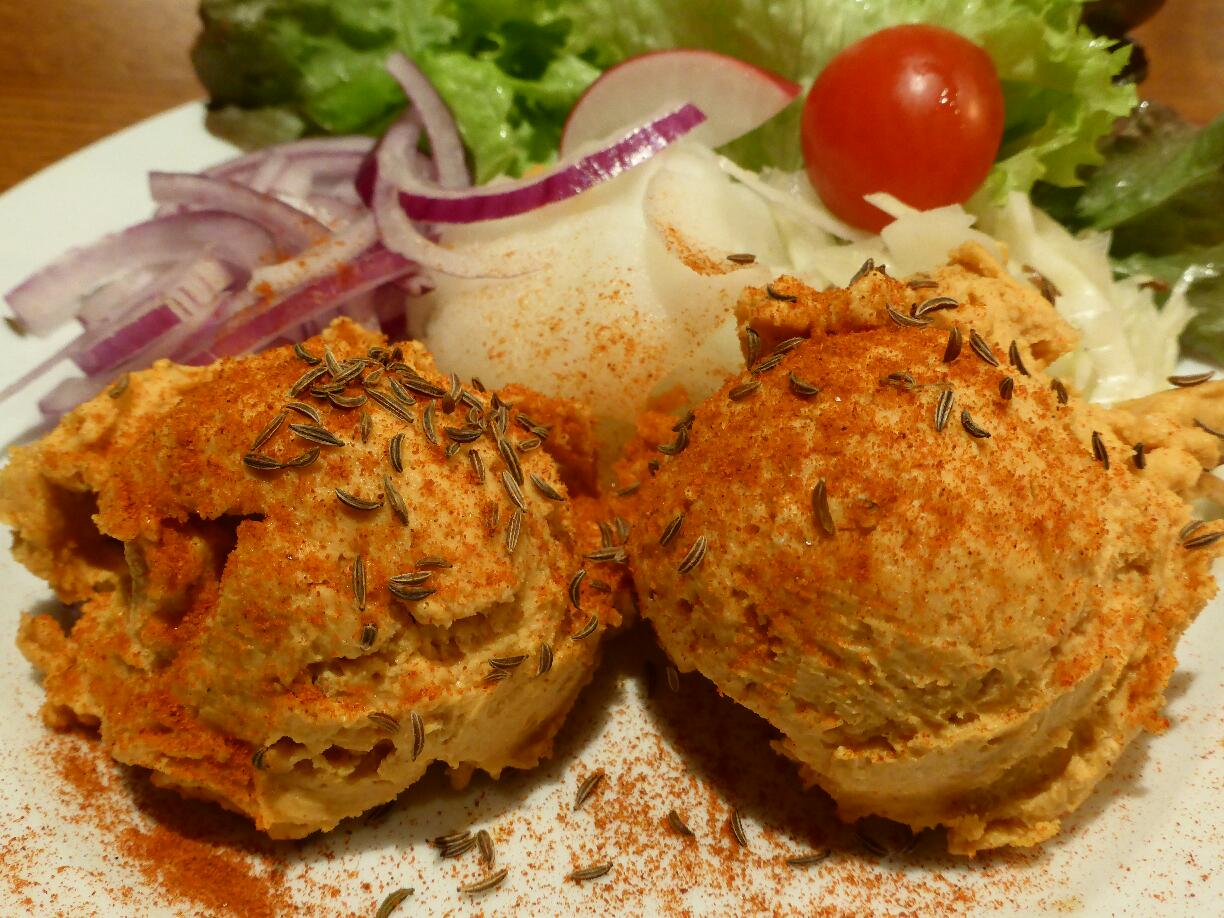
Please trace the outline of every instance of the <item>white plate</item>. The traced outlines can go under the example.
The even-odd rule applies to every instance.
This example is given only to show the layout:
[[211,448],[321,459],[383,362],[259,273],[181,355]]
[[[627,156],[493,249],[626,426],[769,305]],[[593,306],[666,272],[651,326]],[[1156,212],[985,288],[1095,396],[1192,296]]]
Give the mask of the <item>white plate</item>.
[[[210,808],[172,805],[139,777],[108,767],[110,789],[87,794],[63,775],[97,760],[84,739],[52,737],[37,718],[42,691],[11,641],[21,612],[49,599],[46,588],[3,554],[0,565],[0,695],[11,700],[0,725],[0,913],[194,914],[228,900],[231,911],[256,913],[234,878],[280,869],[300,914],[372,914],[385,893],[404,885],[416,888],[401,914],[621,914],[698,913],[1118,915],[1219,915],[1224,881],[1224,603],[1213,602],[1183,640],[1167,711],[1173,725],[1163,737],[1140,739],[1058,838],[1037,851],[997,854],[971,861],[947,857],[932,837],[907,854],[869,855],[832,821],[825,797],[799,792],[792,768],[769,751],[769,730],[689,675],[675,696],[661,679],[650,698],[644,690],[644,659],[659,658],[640,629],[619,640],[557,741],[557,755],[538,770],[494,782],[478,777],[465,792],[452,792],[434,772],[376,824],[355,822],[322,839],[279,845],[262,842],[240,820],[213,816]],[[147,169],[196,170],[231,152],[203,130],[201,106],[188,105],[142,123],[72,156],[0,197],[0,290],[6,290],[60,251],[148,215]],[[511,868],[504,886],[476,898],[461,895],[457,887],[485,874],[476,854],[440,863],[424,839],[460,827],[483,827],[497,838],[499,863]],[[26,368],[64,339],[22,340],[0,327],[0,362],[5,378]],[[183,883],[165,876],[190,851],[202,854],[187,873],[219,876],[206,903],[168,894]],[[0,444],[25,436],[37,417],[32,398],[1,409]],[[837,849],[824,863],[804,869],[788,868],[781,859],[827,841]],[[571,810],[575,786],[596,767],[609,776],[581,812]],[[615,863],[610,875],[579,886],[564,879],[570,870],[605,858]],[[753,844],[745,853],[725,828],[731,806],[739,806]],[[684,816],[697,838],[685,840],[667,828],[672,807]]]

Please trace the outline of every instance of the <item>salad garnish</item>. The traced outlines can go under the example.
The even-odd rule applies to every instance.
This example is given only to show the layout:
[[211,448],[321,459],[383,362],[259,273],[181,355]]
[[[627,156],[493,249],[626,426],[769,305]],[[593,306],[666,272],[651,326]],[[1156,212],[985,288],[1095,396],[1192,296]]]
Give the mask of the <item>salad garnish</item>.
[[[329,2],[313,5],[308,29],[297,4],[205,0],[196,63],[213,96],[214,125],[245,105],[244,125],[263,119],[294,125],[285,136],[364,130],[380,137],[308,137],[248,153],[196,175],[153,173],[149,184],[159,211],[151,220],[62,257],[7,295],[19,326],[39,336],[79,321],[78,337],[0,392],[8,398],[66,359],[86,376],[63,382],[39,404],[52,417],[159,357],[198,364],[306,337],[342,313],[396,335],[415,333],[461,370],[495,375],[474,350],[509,304],[540,293],[529,285],[557,281],[557,233],[603,257],[599,234],[656,240],[696,278],[634,290],[634,305],[619,321],[628,334],[676,294],[712,303],[703,316],[668,315],[665,325],[683,346],[641,374],[634,397],[613,396],[608,413],[623,420],[685,363],[706,381],[684,380],[697,398],[738,360],[726,324],[727,290],[786,270],[818,284],[841,283],[867,258],[903,273],[929,269],[964,241],[1007,252],[1014,274],[1036,272],[1085,335],[1085,345],[1056,368],[1083,392],[1104,400],[1138,394],[1172,370],[1191,295],[1204,306],[1217,294],[1224,234],[1219,215],[1191,206],[1222,174],[1219,123],[1198,133],[1140,106],[1127,129],[1098,146],[1102,134],[1134,105],[1134,88],[1119,80],[1130,49],[1083,27],[1076,0],[947,5],[935,0],[892,0],[872,5],[797,0],[786,23],[775,7],[739,0],[712,17],[692,4],[630,4],[615,17],[594,15],[583,0],[540,0],[508,7],[399,0],[374,9]],[[905,101],[882,135],[850,150],[854,106],[829,113],[845,51],[895,43],[946,62],[962,110],[955,127],[923,135],[924,113]],[[1198,313],[1186,341],[1200,353],[1224,357],[1224,322],[1215,309]],[[895,154],[906,135],[914,139],[900,160],[923,163],[915,148],[932,150],[947,183],[929,163],[890,175],[864,167],[872,150]],[[635,267],[628,250],[610,253],[602,270],[611,279]],[[635,207],[578,217],[614,198],[588,194],[601,185]],[[1035,184],[1034,199],[1056,214],[1062,226],[1034,207],[1026,194]],[[596,388],[568,393],[595,402],[607,394]]]

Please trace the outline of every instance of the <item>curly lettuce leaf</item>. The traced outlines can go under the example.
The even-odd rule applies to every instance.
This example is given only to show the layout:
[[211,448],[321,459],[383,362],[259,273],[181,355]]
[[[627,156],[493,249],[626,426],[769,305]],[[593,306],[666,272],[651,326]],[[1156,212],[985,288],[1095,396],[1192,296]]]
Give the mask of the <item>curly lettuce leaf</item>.
[[[705,47],[748,60],[806,84],[845,46],[883,27],[926,21],[952,28],[983,46],[995,61],[1003,86],[1007,109],[1003,146],[985,189],[996,199],[1011,189],[1027,190],[1038,178],[1061,186],[1077,183],[1080,167],[1101,162],[1094,141],[1135,104],[1134,89],[1113,83],[1128,55],[1079,26],[1082,0],[625,0],[610,7],[602,0],[379,0],[358,4],[338,0],[203,0],[201,11],[205,29],[193,53],[196,67],[218,111],[234,107],[266,113],[277,130],[292,131],[295,116],[305,133],[378,132],[403,104],[402,94],[380,68],[393,49],[409,55],[430,75],[457,117],[479,181],[552,159],[568,110],[601,69],[639,52],[672,47]],[[801,165],[798,103],[727,151],[743,165],[794,169]],[[271,130],[253,117],[218,117],[215,122],[257,132],[265,140]]]
[[1147,248],[1156,243],[1166,250],[1183,248],[1186,244],[1224,237],[1224,120],[1224,115],[1199,130],[1179,121],[1164,125],[1128,144],[1124,139],[1114,142],[1112,155],[1088,180],[1077,205],[1077,215],[1085,224],[1102,229],[1116,229],[1119,236],[1133,235],[1136,228],[1142,233],[1129,248]]
[[1083,188],[1054,190],[1040,185],[1034,192],[1040,204],[1072,228],[1111,231],[1110,253],[1119,274],[1156,280],[1165,289],[1184,288],[1195,315],[1181,338],[1184,348],[1197,355],[1224,364],[1224,206],[1224,115],[1203,128],[1196,128],[1160,106],[1145,102],[1101,147],[1105,162],[1088,176]]
[[567,112],[599,71],[572,42],[570,20],[561,14],[561,0],[374,0],[364,4],[340,0],[202,0],[204,30],[193,51],[193,64],[211,96],[211,124],[244,146],[309,134],[379,133],[404,106],[404,96],[383,67],[393,50],[405,53],[426,71],[455,115],[479,182],[505,172],[514,174],[553,156]]
[[[606,65],[634,53],[668,47],[704,47],[730,54],[776,71],[806,86],[839,50],[873,32],[891,25],[926,22],[953,29],[984,47],[994,60],[1003,86],[1006,105],[1005,131],[999,158],[987,181],[986,193],[998,200],[1009,190],[1027,191],[1038,178],[1059,186],[1078,184],[1079,167],[1102,161],[1095,144],[1117,117],[1126,115],[1136,102],[1135,88],[1112,81],[1128,63],[1128,49],[1111,50],[1112,41],[1095,36],[1079,25],[1083,0],[678,0],[666,4],[653,0],[629,0],[617,4],[615,16],[594,14],[603,0],[573,0],[568,5],[575,21],[576,38],[599,50],[599,62]],[[801,165],[796,104],[752,135],[733,144],[730,153],[745,166],[795,169]]]

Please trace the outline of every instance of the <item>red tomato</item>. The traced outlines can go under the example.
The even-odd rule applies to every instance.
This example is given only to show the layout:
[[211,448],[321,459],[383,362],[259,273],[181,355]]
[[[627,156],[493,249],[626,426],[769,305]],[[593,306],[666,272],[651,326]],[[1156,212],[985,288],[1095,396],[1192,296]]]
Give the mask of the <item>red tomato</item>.
[[861,198],[865,194],[884,190],[913,206],[923,209],[966,201],[986,177],[998,151],[1003,129],[1004,107],[1001,87],[992,61],[984,50],[956,33],[936,26],[908,25],[884,29],[842,50],[818,76],[807,95],[802,118],[802,143],[808,176],[828,207],[843,220],[876,232],[891,218]]

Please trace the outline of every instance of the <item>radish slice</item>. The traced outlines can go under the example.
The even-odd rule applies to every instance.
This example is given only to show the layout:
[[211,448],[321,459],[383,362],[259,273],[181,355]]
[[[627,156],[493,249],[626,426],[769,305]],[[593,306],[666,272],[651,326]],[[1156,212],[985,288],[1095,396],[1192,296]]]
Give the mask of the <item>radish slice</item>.
[[560,145],[560,155],[567,158],[577,149],[627,125],[638,123],[660,106],[674,107],[690,101],[705,113],[708,121],[692,136],[708,146],[719,147],[755,129],[788,106],[799,94],[802,87],[776,74],[737,59],[708,50],[676,49],[646,53],[629,59],[603,73],[578,100],[567,119]]

